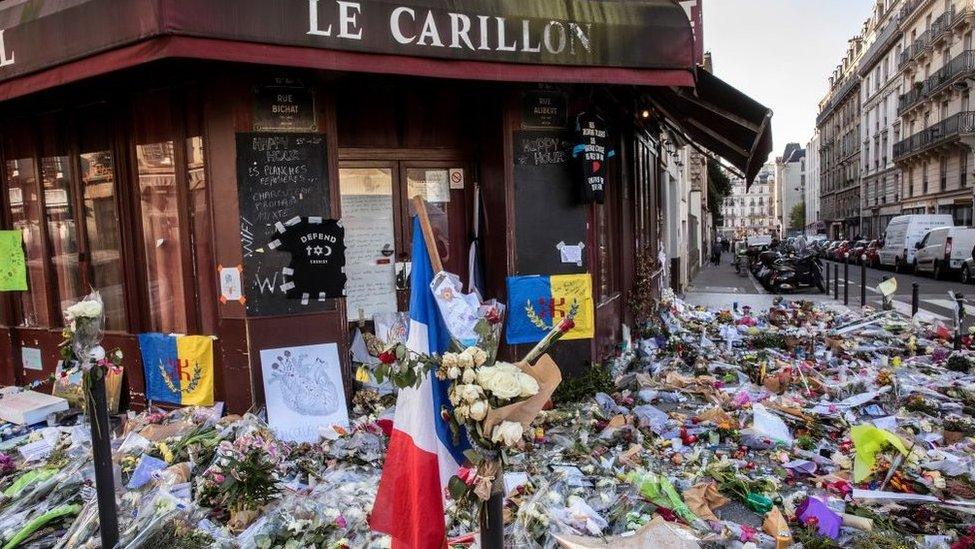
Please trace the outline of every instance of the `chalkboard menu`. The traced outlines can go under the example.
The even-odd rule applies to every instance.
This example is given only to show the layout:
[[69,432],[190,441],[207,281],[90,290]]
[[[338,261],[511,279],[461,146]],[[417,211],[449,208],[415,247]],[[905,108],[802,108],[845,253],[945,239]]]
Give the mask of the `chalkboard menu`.
[[301,85],[298,81],[283,78],[279,78],[272,84],[254,87],[254,104],[253,129],[257,131],[313,131],[317,129],[314,102],[314,91]]
[[291,254],[270,248],[268,244],[275,240],[277,223],[283,224],[298,216],[312,216],[327,217],[330,209],[326,142],[325,135],[314,133],[237,133],[237,157],[238,193],[244,273],[243,285],[247,314],[251,316],[270,316],[318,311],[333,307],[329,302],[314,301],[304,305],[298,300],[286,297],[282,270],[291,262]]
[[586,272],[585,253],[582,264],[563,262],[557,245],[561,242],[572,244],[587,241],[586,228],[586,206],[580,204],[575,163],[571,157],[572,136],[569,132],[560,130],[546,130],[534,131],[524,130],[515,132],[513,153],[516,213],[516,233],[517,273],[522,274],[569,274]]

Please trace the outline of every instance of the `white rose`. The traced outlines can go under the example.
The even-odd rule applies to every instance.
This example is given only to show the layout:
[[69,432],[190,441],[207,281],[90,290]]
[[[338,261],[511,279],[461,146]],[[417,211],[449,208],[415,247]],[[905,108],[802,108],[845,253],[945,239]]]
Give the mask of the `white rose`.
[[491,377],[490,384],[484,388],[489,390],[493,395],[500,399],[506,400],[518,397],[522,391],[517,373],[498,371]]
[[479,385],[473,384],[466,384],[458,387],[462,400],[468,403],[472,403],[482,398],[483,394],[483,390]]
[[462,382],[466,384],[471,384],[475,382],[477,378],[477,376],[474,369],[464,369],[462,376]]
[[477,347],[473,347],[468,350],[471,350],[471,355],[475,366],[478,367],[482,366],[486,361],[488,356],[486,351]]
[[461,374],[461,370],[458,367],[454,366],[448,368],[447,373],[448,378],[453,380],[458,378]]
[[67,308],[64,315],[70,319],[83,318],[98,318],[102,312],[102,306],[100,302],[96,300],[83,300]]
[[521,372],[521,369],[513,363],[505,362],[497,362],[495,366],[499,371],[513,374]]
[[461,387],[456,385],[451,390],[449,394],[449,399],[453,406],[457,406],[461,401],[462,397],[459,388]]
[[473,360],[470,354],[462,353],[458,355],[458,366],[465,369],[468,368],[472,368],[474,365]]
[[523,432],[522,426],[519,422],[504,421],[494,427],[492,434],[491,440],[497,443],[501,442],[503,444],[510,447],[515,445],[521,440]]
[[489,366],[487,367],[482,367],[477,369],[477,383],[483,387],[487,388],[491,385],[494,378],[498,374],[499,370],[497,366]]
[[531,376],[523,372],[518,372],[517,377],[520,387],[520,392],[519,397],[524,398],[531,397],[539,392],[539,386],[537,380]]
[[469,412],[470,418],[476,421],[480,421],[484,419],[489,409],[487,401],[483,400],[478,400],[470,405]]
[[449,369],[453,367],[458,367],[458,355],[454,353],[445,353],[442,358],[441,362],[444,367]]
[[455,406],[454,411],[455,419],[460,423],[464,423],[469,416],[469,407],[466,405]]

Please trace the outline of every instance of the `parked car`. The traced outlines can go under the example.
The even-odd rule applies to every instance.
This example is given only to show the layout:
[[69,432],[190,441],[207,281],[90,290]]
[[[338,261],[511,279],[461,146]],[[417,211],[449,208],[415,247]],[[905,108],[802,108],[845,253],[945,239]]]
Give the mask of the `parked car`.
[[848,251],[852,263],[859,264],[861,260],[861,256],[866,248],[869,242],[868,240],[862,240],[857,241],[851,245]]
[[841,240],[838,245],[834,247],[831,251],[830,258],[835,261],[844,261],[844,256],[849,250],[852,243],[848,240]]
[[879,264],[879,254],[880,250],[883,246],[883,241],[877,240],[872,240],[865,249],[864,254],[866,257],[865,261],[868,266],[873,267],[877,267]]
[[976,271],[974,271],[974,257],[971,256],[964,261],[962,266],[960,270],[960,280],[965,284],[972,284]]
[[947,214],[908,214],[894,217],[887,226],[884,238],[884,246],[879,253],[879,263],[884,266],[891,266],[897,271],[912,265],[915,259],[916,243],[921,240],[926,232],[931,229],[941,227],[951,227],[953,223],[952,216]]
[[940,227],[928,231],[916,245],[916,251],[913,265],[915,273],[924,272],[931,272],[934,278],[938,279],[948,272],[956,272],[961,270],[965,260],[973,256],[974,244],[976,240],[976,229],[964,227]]

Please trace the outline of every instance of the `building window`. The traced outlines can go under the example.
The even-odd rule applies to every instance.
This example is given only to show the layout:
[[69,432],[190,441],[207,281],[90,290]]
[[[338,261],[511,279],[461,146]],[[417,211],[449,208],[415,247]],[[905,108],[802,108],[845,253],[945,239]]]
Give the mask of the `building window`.
[[946,190],[947,184],[948,158],[944,155],[940,157],[940,190],[942,191]]
[[969,165],[969,155],[968,151],[962,150],[959,155],[960,177],[960,187],[964,188],[968,185]]
[[928,172],[929,174],[928,165],[927,161],[923,164],[922,177],[923,181],[922,182],[922,195],[926,194],[928,191]]

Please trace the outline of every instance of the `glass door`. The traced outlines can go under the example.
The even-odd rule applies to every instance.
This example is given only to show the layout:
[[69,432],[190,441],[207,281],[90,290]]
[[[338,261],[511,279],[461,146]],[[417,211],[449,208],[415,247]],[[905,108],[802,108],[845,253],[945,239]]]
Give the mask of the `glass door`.
[[[346,308],[348,322],[371,322],[375,315],[407,310],[409,305],[409,283],[412,222],[415,214],[412,197],[418,195],[426,200],[439,254],[445,269],[465,279],[467,272],[466,251],[468,244],[469,207],[466,192],[462,187],[464,170],[449,162],[397,161],[342,161],[339,170],[340,201],[346,244]],[[452,189],[452,173],[455,181]]]

